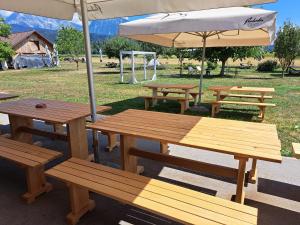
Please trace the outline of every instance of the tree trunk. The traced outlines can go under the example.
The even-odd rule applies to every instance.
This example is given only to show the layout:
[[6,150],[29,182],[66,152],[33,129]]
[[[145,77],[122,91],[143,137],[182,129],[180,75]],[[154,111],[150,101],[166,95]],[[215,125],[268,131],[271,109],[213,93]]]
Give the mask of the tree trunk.
[[180,76],[184,75],[183,74],[183,57],[181,57],[179,58],[180,66]]
[[285,78],[285,69],[283,67],[282,72],[282,78]]
[[79,70],[79,60],[74,61],[76,62],[77,70]]
[[225,69],[226,61],[222,61],[221,71],[220,72],[220,76],[224,76],[225,74]]

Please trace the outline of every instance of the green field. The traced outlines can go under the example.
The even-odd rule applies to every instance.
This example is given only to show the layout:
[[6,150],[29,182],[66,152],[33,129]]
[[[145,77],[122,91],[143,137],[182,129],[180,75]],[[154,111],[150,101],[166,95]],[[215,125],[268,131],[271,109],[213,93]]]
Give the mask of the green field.
[[[287,77],[282,80],[280,72],[268,73],[259,73],[254,70],[241,70],[236,78],[230,73],[225,77],[212,76],[204,80],[204,101],[214,100],[211,92],[207,91],[208,87],[214,85],[233,85],[267,87],[274,87],[276,92],[272,101],[277,104],[277,107],[267,109],[266,115],[264,123],[269,123],[276,124],[278,128],[279,136],[282,142],[282,154],[287,156],[291,155],[291,142],[300,142],[300,76],[296,77]],[[60,68],[11,71],[0,72],[0,91],[7,91],[13,93],[19,94],[22,98],[33,97],[49,99],[56,99],[75,102],[88,103],[88,92],[86,74],[84,63],[80,65],[80,70],[77,72],[75,64],[63,63]],[[94,64],[95,78],[95,91],[98,105],[110,105],[114,109],[109,114],[117,113],[129,108],[144,109],[144,101],[137,96],[150,94],[150,91],[142,87],[143,83],[134,85],[119,83],[119,71],[115,69],[109,69],[95,60]],[[192,76],[185,75],[181,77],[178,74],[178,69],[174,60],[168,63],[165,70],[158,70],[158,82],[165,83],[193,83],[198,84],[200,77],[196,75]],[[258,112],[256,107],[245,108],[245,107],[232,106],[230,107],[223,107],[218,116],[220,118],[258,122],[257,116]],[[166,112],[179,113],[179,106],[177,102],[170,102],[161,104],[152,110]],[[206,116],[210,116],[209,112],[201,114],[197,112],[187,111],[186,114]],[[139,80],[142,80],[142,70],[137,71]],[[127,70],[126,78],[128,79],[130,70]],[[150,76],[154,71],[148,71]],[[212,73],[217,74],[218,70]]]

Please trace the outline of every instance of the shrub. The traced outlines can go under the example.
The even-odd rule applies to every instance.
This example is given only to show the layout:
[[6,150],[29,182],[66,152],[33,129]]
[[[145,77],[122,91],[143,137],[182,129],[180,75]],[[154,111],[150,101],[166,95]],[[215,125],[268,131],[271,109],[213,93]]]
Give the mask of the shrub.
[[207,69],[212,70],[213,70],[217,69],[218,65],[216,62],[207,61]]
[[188,69],[190,67],[195,68],[195,65],[191,63],[184,63],[183,66],[184,69]]
[[277,67],[277,61],[273,60],[269,60],[265,61],[261,63],[258,64],[257,71],[262,72],[273,72]]

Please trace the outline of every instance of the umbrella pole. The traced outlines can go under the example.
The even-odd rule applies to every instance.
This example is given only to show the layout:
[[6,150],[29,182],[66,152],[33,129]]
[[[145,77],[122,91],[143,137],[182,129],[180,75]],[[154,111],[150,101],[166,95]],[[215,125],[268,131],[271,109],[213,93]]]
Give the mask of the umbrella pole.
[[[94,88],[93,72],[92,61],[91,48],[90,37],[88,20],[88,16],[87,5],[86,0],[80,0],[82,17],[83,30],[85,42],[86,63],[87,67],[88,83],[89,89],[89,93],[91,112],[91,118],[92,122],[96,122],[96,106]],[[93,130],[93,140],[94,158],[95,162],[99,162],[98,140],[97,132]]]
[[203,46],[202,57],[201,74],[199,86],[199,94],[198,105],[202,104],[201,103],[202,98],[203,86],[202,88],[203,83],[204,67],[205,60],[206,50],[206,38],[207,40],[206,31],[205,34],[203,36]]

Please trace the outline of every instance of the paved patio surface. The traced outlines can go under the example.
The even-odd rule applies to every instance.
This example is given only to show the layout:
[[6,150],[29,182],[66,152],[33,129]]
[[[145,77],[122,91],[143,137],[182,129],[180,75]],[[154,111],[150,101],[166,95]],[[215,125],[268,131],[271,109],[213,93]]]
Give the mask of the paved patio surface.
[[[258,174],[259,178],[257,184],[249,184],[246,190],[246,199],[245,204],[259,208],[259,225],[300,225],[300,161],[292,158],[284,158],[282,164],[263,162],[259,161],[258,166]],[[52,179],[48,179],[54,184],[54,190],[51,192],[42,196],[32,205],[27,205],[20,199],[20,195],[26,191],[25,176],[24,171],[15,165],[4,160],[0,160],[0,225],[61,225],[65,224],[65,217],[69,210],[68,191],[64,183]],[[179,168],[166,166],[163,164],[155,162],[149,160],[141,159],[139,163],[145,166],[145,176],[153,177],[216,196],[227,199],[231,199],[236,187],[233,181],[185,170]],[[92,194],[92,198],[96,200],[96,208],[81,219],[78,225],[82,225],[139,224],[143,225],[156,224],[163,225],[178,224],[152,214],[118,202],[99,195]],[[228,166],[237,167],[237,164],[231,156],[178,146],[170,145],[171,154],[202,161]],[[107,141],[106,137],[101,135],[101,163],[116,167],[119,165],[119,150],[117,149],[110,153],[103,151]],[[44,147],[56,150],[66,154],[67,150],[67,145],[63,142],[50,140],[36,137],[35,139],[42,142]],[[143,140],[138,140],[138,146],[150,151],[159,151],[159,143]],[[0,129],[2,133],[9,132],[7,117],[0,115]],[[36,122],[36,126],[45,129],[50,129],[42,123]],[[63,160],[63,158],[54,162],[56,164]],[[248,167],[252,163],[249,160]]]

